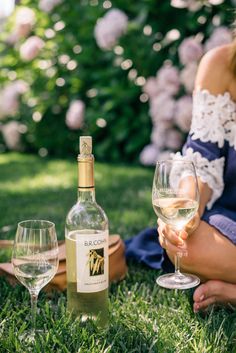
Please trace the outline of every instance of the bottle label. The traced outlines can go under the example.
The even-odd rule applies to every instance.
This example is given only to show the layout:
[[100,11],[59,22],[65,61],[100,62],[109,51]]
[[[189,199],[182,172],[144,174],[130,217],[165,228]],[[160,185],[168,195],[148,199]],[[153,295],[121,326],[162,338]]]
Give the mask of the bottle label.
[[91,235],[91,234],[84,235],[77,237],[76,245],[77,285],[77,292],[89,293],[92,292],[98,292],[104,290],[108,288],[108,230],[100,233]]

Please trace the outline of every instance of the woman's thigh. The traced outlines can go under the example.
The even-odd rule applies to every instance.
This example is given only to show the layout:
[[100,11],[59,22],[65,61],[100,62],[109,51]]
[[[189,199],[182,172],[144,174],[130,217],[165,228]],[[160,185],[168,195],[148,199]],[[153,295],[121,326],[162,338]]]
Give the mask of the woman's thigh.
[[[203,280],[216,279],[227,281],[232,283],[236,283],[236,246],[224,236],[216,229],[205,222],[201,220],[199,227],[191,234],[187,240],[188,256],[181,257],[181,269],[184,271],[196,274]],[[174,254],[168,253],[170,259],[174,262]]]

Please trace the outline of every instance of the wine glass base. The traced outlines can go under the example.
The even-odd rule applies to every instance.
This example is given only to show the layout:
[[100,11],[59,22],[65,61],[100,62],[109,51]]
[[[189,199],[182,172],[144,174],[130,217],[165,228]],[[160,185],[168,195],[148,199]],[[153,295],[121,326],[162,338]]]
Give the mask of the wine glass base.
[[171,289],[189,289],[195,287],[200,283],[200,279],[196,276],[191,274],[187,274],[183,273],[179,274],[171,273],[173,274],[166,274],[161,276],[157,278],[156,283],[160,286],[164,288]]

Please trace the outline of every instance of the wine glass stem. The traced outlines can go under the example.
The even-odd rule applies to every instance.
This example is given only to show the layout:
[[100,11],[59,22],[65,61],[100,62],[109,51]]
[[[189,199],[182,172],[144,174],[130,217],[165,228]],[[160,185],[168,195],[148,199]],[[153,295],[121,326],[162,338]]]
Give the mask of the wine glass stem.
[[180,268],[180,255],[178,252],[175,256],[175,274],[177,275],[181,275]]
[[36,319],[37,307],[38,293],[32,292],[30,293],[31,297],[31,309],[32,325],[32,329],[33,333],[35,333],[36,327]]
[[[177,253],[175,256],[175,273],[176,277],[178,276],[179,278],[183,276],[180,270],[180,266],[181,256],[182,254],[181,253]],[[175,229],[173,226],[173,228],[178,234],[179,236],[179,229]]]

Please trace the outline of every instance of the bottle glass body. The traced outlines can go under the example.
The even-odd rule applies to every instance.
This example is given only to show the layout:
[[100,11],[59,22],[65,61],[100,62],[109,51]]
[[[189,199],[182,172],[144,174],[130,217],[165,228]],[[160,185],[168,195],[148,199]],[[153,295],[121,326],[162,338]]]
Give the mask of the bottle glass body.
[[65,233],[66,241],[67,277],[67,306],[68,310],[77,316],[81,316],[82,320],[87,320],[88,318],[97,319],[100,326],[106,326],[108,319],[108,221],[105,213],[102,209],[96,202],[94,188],[79,190],[77,203],[72,207],[67,216]]

